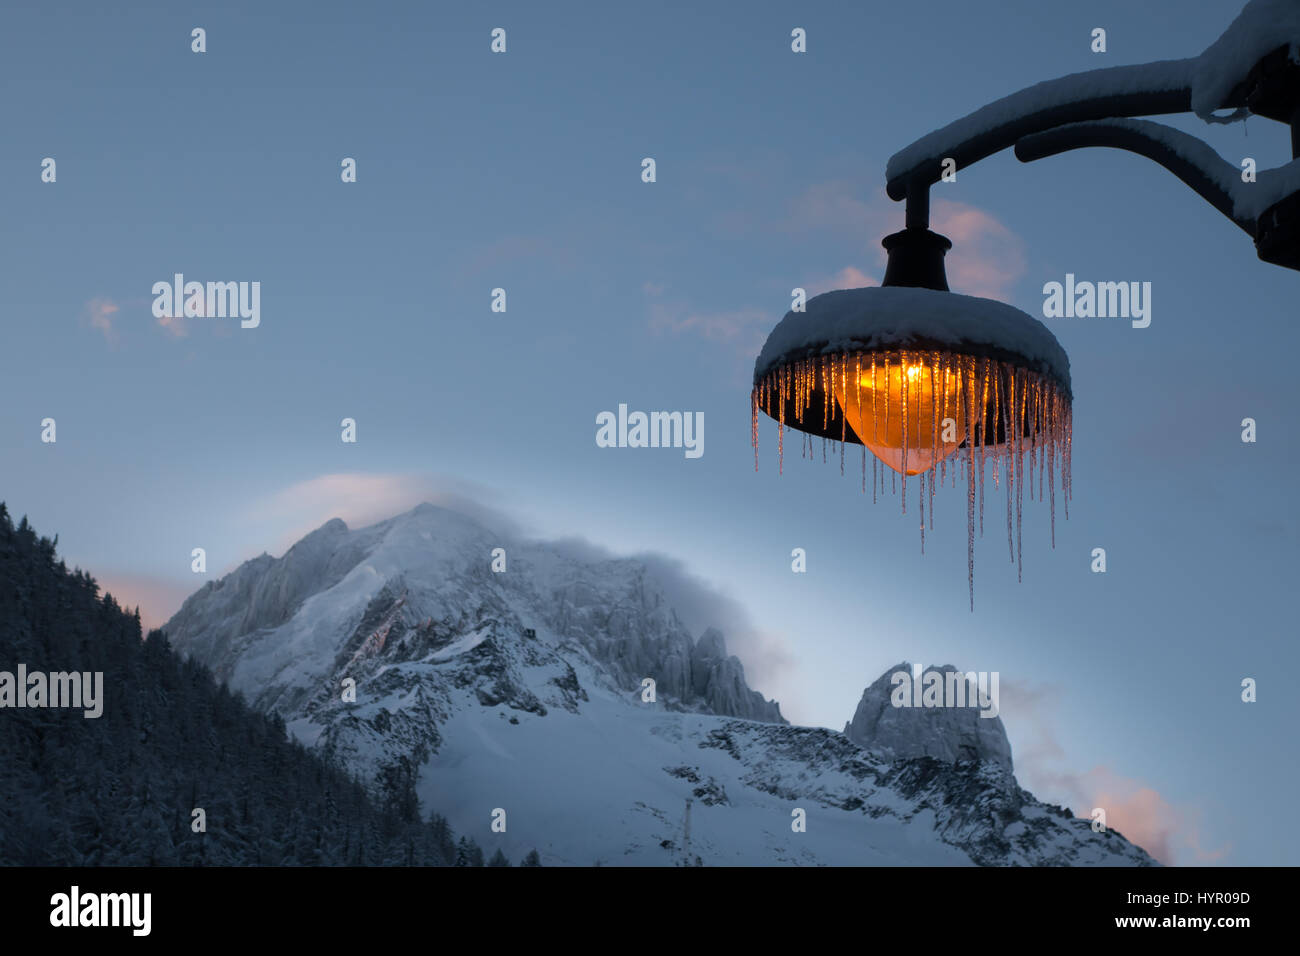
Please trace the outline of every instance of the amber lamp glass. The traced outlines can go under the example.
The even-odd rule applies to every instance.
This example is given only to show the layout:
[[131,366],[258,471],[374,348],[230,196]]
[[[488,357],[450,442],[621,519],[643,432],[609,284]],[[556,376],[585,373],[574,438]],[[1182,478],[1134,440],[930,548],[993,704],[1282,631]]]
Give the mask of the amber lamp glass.
[[832,377],[834,397],[855,434],[874,455],[896,472],[913,476],[925,472],[956,451],[966,435],[966,412],[962,403],[958,368],[937,354],[891,352],[859,356],[843,374]]

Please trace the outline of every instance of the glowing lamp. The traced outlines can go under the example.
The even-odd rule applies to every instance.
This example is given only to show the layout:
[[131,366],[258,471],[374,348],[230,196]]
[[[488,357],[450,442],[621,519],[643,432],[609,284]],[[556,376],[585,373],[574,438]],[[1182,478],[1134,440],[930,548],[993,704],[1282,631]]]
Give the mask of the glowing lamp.
[[863,490],[867,486],[866,451],[871,451],[872,494],[901,485],[903,511],[907,509],[908,477],[914,478],[924,544],[925,514],[937,490],[960,474],[968,489],[969,565],[973,607],[973,542],[977,521],[982,534],[985,475],[1006,488],[1010,559],[1020,565],[1019,529],[1024,488],[1051,501],[1053,546],[1057,480],[1068,512],[1070,484],[1071,398],[1069,365],[1064,350],[1043,323],[1005,303],[949,292],[943,270],[943,256],[951,243],[927,229],[910,228],[883,240],[890,257],[884,286],[828,292],[808,300],[802,312],[789,312],[771,333],[756,362],[751,396],[752,432],[757,468],[759,413],[778,422],[778,453],[783,463],[786,428],[802,432],[804,455],[811,454],[810,439],[820,437],[843,456],[846,445],[863,445]]

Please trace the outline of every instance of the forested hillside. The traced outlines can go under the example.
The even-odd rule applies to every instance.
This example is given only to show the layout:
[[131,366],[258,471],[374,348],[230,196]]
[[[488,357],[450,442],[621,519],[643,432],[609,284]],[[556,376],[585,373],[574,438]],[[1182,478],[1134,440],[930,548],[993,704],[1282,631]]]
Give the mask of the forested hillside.
[[[103,672],[103,716],[88,719],[81,708],[0,707],[0,865],[483,865],[484,852],[467,837],[456,841],[445,819],[435,814],[421,820],[411,767],[389,775],[377,797],[288,738],[282,721],[256,713],[214,680],[207,669],[174,653],[160,630],[143,637],[138,610],[128,613],[81,570],[70,571],[56,555],[57,540],[39,537],[24,519],[16,526],[0,502],[0,672]],[[206,832],[194,832],[199,808],[204,812]],[[489,865],[509,865],[498,852]]]

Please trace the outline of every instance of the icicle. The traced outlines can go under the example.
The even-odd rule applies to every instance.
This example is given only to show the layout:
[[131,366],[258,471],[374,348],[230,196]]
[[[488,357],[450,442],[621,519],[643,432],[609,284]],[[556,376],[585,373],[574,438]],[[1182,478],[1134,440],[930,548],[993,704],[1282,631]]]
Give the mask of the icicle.
[[[948,354],[943,352],[941,357],[942,369],[943,400],[941,418],[945,420],[948,416],[947,412],[948,394]],[[938,483],[941,488],[946,480],[946,470],[947,454],[939,463],[939,475]]]
[[918,510],[920,514],[920,538],[921,554],[924,555],[925,551],[925,530],[924,483],[924,476],[921,476],[921,480],[917,482]]
[[[987,410],[989,401],[990,377],[989,359],[983,358],[983,372],[980,376],[980,395],[978,408],[980,425],[978,430],[980,447],[979,456],[979,533],[982,538],[984,531],[984,498],[985,468],[988,440],[988,422]],[[996,432],[993,437],[996,446]],[[974,433],[972,433],[972,443],[974,440]],[[995,468],[995,484],[997,473]]]
[[[1016,491],[1016,559],[1019,583],[1023,580],[1022,516],[1023,506],[1024,478],[1022,473]],[[1026,394],[1027,375],[1022,369],[1020,373],[1020,401],[1019,412],[1016,417],[1018,422],[1023,420],[1028,411],[1028,405]],[[1021,428],[1017,426],[1018,446],[1021,454],[1025,453],[1019,442]],[[1032,463],[1032,444],[1028,455]]]
[[[872,442],[878,441],[879,432],[876,399],[876,357],[874,351],[871,355],[871,404],[872,426]],[[877,459],[873,453],[872,460],[872,483],[873,505],[877,504]]]
[[887,352],[884,356],[884,376],[886,389],[886,393],[884,403],[884,430],[887,437],[889,433],[889,418],[890,404],[888,390],[889,388],[891,357]]
[[[856,353],[855,362],[854,391],[857,409],[857,420],[860,424],[862,420],[861,389],[861,353]],[[864,442],[864,452],[865,450],[865,435],[858,438]],[[863,471],[865,487],[865,461]]]
[[1066,407],[1064,411],[1065,427],[1063,446],[1063,463],[1062,484],[1064,512],[1067,521],[1069,517],[1069,503],[1072,497],[1072,408]]
[[901,500],[902,514],[906,515],[907,493],[908,435],[909,416],[908,397],[909,388],[908,379],[908,353],[904,350],[900,355],[900,383],[902,426],[901,430],[902,440],[901,477],[902,491]]
[[1008,373],[1007,436],[1008,455],[1006,488],[1007,494],[1007,527],[1010,562],[1015,563],[1013,532],[1013,511],[1012,488],[1015,482],[1016,451],[1018,444],[1019,427],[1013,427],[1012,412],[1016,404],[1016,389],[1015,372],[1013,368]]
[[[973,578],[975,519],[975,483],[974,442],[973,435],[967,443],[967,459],[966,463],[968,486],[968,583],[970,603],[970,609],[973,613]],[[967,408],[967,422],[974,422],[974,407],[973,384],[970,379],[974,369],[974,359],[968,359],[964,370],[969,373],[963,376],[963,399]]]
[[[824,398],[823,405],[823,424],[822,429],[823,433],[829,430],[829,423],[831,399],[830,384],[829,386],[828,376],[826,372],[828,357],[823,356],[821,362],[821,379],[822,393]],[[814,373],[814,389],[816,386],[816,376]],[[824,459],[825,464],[825,449],[823,446]]]
[[1048,423],[1047,424],[1049,469],[1048,486],[1050,498],[1050,511],[1051,545],[1054,551],[1055,545],[1055,479],[1057,444],[1057,429],[1055,391],[1054,385],[1047,406]]
[[[1010,436],[1010,427],[1001,411],[1006,400],[1005,371],[999,362],[998,371],[993,383],[994,393],[994,418],[992,428],[995,441],[995,460],[994,481],[995,489],[1000,488],[1000,477],[1002,469],[1002,460],[1004,449],[1009,448]],[[997,444],[997,436],[1002,433],[1002,442]]]
[[[841,474],[843,477],[845,466],[845,445],[847,441],[847,429],[848,373],[848,364],[849,356],[844,352],[841,356],[841,384],[840,393],[845,397],[845,408],[841,409],[842,426],[841,443]],[[854,394],[858,394],[859,382],[855,377],[854,384]],[[857,421],[861,422],[860,413],[860,396],[858,402],[858,416]]]
[[1045,426],[1046,398],[1045,381],[1039,377],[1037,381],[1036,394],[1036,445],[1039,457],[1038,471],[1039,479],[1038,495],[1037,500],[1041,503],[1043,499],[1045,459],[1045,444],[1046,430]]
[[[1058,463],[1062,501],[1066,518],[1072,494],[1072,410],[1065,394],[1049,377],[990,358],[959,355],[940,350],[900,350],[896,352],[844,352],[791,361],[765,374],[751,390],[751,443],[758,469],[760,411],[777,420],[779,471],[784,471],[784,432],[787,424],[800,432],[802,458],[815,456],[814,438],[821,437],[823,464],[838,448],[841,476],[846,472],[849,401],[855,402],[862,458],[861,490],[866,493],[868,442],[887,446],[894,431],[899,468],[886,465],[872,455],[872,503],[888,490],[899,496],[902,513],[907,514],[909,477],[919,477],[915,504],[922,555],[926,548],[926,535],[935,529],[935,496],[950,480],[955,489],[961,479],[967,486],[969,608],[974,609],[974,542],[976,531],[983,532],[984,484],[991,464],[995,486],[1006,485],[1008,554],[1023,581],[1023,516],[1026,481],[1029,500],[1048,503],[1051,547],[1055,548],[1055,519]],[[964,445],[965,456],[943,440],[945,419],[964,414],[965,425],[958,445]],[[814,417],[815,401],[823,402],[822,429],[798,427]],[[894,363],[898,362],[898,404],[891,402]],[[870,362],[870,410],[861,395]],[[832,436],[833,414],[841,414],[841,436]],[[927,460],[924,433],[927,413],[931,444]],[[883,392],[876,367],[884,369]],[[876,400],[877,392],[885,398],[883,410]],[[869,439],[865,416],[871,414]],[[891,479],[887,490],[884,477],[887,470]],[[853,398],[847,395],[852,375]]]
[[[1026,410],[1030,418],[1028,425],[1028,441],[1029,445],[1028,454],[1028,482],[1031,501],[1033,500],[1033,490],[1035,459],[1035,424],[1032,419],[1033,410]],[[1033,385],[1032,378],[1026,374],[1027,385],[1032,389]],[[1032,407],[1033,403],[1031,401],[1026,404]]]
[[936,401],[935,382],[935,356],[932,352],[927,359],[927,372],[929,376],[930,384],[931,434],[931,466],[922,477],[929,497],[929,511],[932,529],[933,515],[934,469],[938,462],[939,436],[939,427],[938,406]]

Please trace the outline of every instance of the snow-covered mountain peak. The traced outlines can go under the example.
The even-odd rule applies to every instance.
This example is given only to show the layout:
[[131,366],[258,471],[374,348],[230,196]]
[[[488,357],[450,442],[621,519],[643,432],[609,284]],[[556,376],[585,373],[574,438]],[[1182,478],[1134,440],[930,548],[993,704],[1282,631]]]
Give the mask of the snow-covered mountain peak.
[[643,563],[631,558],[610,558],[559,543],[511,540],[458,511],[426,503],[385,521],[354,531],[335,518],[304,537],[280,558],[258,558],[191,596],[166,628],[177,646],[209,663],[219,675],[262,706],[294,710],[353,662],[357,648],[372,647],[381,628],[385,647],[410,645],[407,652],[438,653],[442,634],[452,643],[484,624],[491,624],[499,642],[521,641],[531,631],[532,649],[574,646],[601,663],[602,678],[630,693],[647,677],[655,679],[657,696],[670,706],[763,720],[782,720],[778,707],[747,687],[740,661],[727,653],[722,633],[710,627],[697,643]]
[[[1151,859],[1112,830],[1097,835],[1067,811],[1042,804],[1017,786],[999,719],[899,711],[889,704],[889,671],[868,688],[846,732],[788,726],[775,703],[750,688],[720,629],[689,633],[658,575],[640,558],[610,558],[581,543],[515,541],[452,509],[423,505],[384,522],[355,530],[334,519],[305,537],[278,559],[263,555],[193,594],[165,629],[178,650],[201,659],[260,709],[279,712],[293,734],[383,793],[412,783],[425,809],[445,813],[457,830],[498,842],[511,859],[537,848],[546,863],[736,863],[1149,864]],[[508,833],[488,829],[496,808],[509,811]],[[807,830],[790,828],[795,808],[806,813]]]
[[998,674],[968,675],[949,665],[927,667],[918,675],[911,663],[904,661],[886,671],[866,688],[851,721],[844,727],[844,733],[865,748],[897,758],[929,756],[948,762],[963,760],[991,761],[1011,772],[1013,768],[1010,744],[998,713]]

